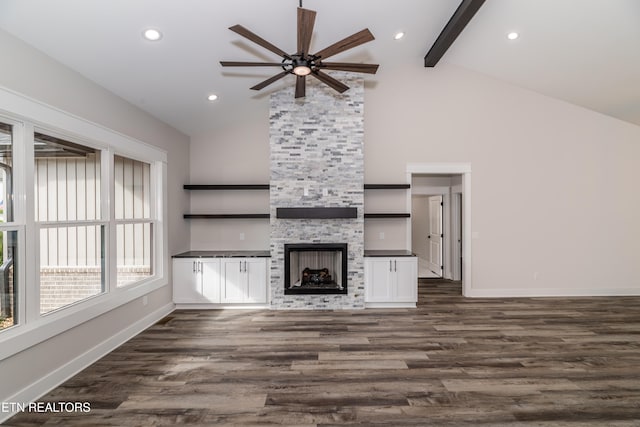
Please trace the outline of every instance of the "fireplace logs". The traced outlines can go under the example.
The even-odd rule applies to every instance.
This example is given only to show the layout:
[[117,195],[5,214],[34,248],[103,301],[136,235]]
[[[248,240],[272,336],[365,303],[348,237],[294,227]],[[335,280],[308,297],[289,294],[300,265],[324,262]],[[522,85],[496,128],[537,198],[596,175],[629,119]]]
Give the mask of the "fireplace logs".
[[329,273],[328,268],[316,269],[311,269],[307,267],[303,270],[302,275],[301,286],[312,285],[333,284],[332,277]]

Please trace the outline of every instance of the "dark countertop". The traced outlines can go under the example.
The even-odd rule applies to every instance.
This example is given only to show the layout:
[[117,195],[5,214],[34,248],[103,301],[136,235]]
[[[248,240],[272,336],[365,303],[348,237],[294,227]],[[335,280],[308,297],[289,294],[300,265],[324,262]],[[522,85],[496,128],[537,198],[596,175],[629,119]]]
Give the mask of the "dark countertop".
[[225,251],[189,251],[178,254],[172,256],[172,258],[213,258],[236,257],[270,257],[270,251],[265,250],[265,251],[236,250],[235,250],[229,250]]
[[411,251],[405,250],[364,250],[364,257],[409,257],[416,256]]
[[[172,258],[212,258],[235,257],[270,257],[270,252],[266,250],[262,251],[238,250],[221,250],[217,251],[189,251],[178,254],[172,256]],[[416,256],[411,251],[403,250],[364,250],[364,257],[407,257]]]

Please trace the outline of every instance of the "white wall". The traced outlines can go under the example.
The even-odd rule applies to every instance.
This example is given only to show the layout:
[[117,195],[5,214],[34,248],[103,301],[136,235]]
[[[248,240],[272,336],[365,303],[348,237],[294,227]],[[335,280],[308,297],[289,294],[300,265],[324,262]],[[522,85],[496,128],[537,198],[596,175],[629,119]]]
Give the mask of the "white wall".
[[[189,182],[193,184],[270,184],[269,143],[269,130],[268,103],[264,111],[247,110],[246,114],[212,134],[192,136],[191,145],[191,170]],[[226,220],[190,220],[192,249],[197,250],[217,249],[248,250],[269,250],[270,227],[268,219]],[[269,191],[191,191],[191,205],[183,208],[183,212],[204,213],[269,213]],[[240,240],[241,232],[244,236],[244,240]]]
[[394,76],[393,83],[381,83],[367,93],[365,161],[367,181],[398,181],[403,179],[407,162],[469,162],[472,166],[472,232],[478,233],[472,243],[472,290],[477,294],[612,293],[618,290],[640,292],[640,213],[640,195],[635,188],[640,179],[640,170],[636,164],[640,154],[640,128],[578,107],[505,84],[474,72],[441,63],[434,70],[390,69]]
[[[182,191],[182,184],[188,180],[188,164],[189,138],[62,65],[0,30],[0,48],[3,58],[0,74],[0,86],[4,87],[78,116],[168,151],[168,187],[167,192],[169,211],[167,220],[169,230],[168,243],[170,254],[186,250],[190,247],[188,225],[182,218],[182,212],[175,207],[188,205],[188,196]],[[139,299],[133,301],[0,362],[1,379],[0,384],[0,401],[4,401],[15,393],[43,378],[53,381],[42,386],[55,384],[56,373],[64,372],[65,364],[107,341],[119,332],[172,303],[171,286],[165,286],[148,295],[148,303],[145,307]]]
[[[640,202],[640,196],[635,187],[640,180],[640,170],[635,164],[640,156],[640,127],[522,89],[465,69],[442,62],[434,69],[399,67],[383,64],[376,84],[367,88],[365,95],[365,183],[401,183],[406,181],[406,163],[471,162],[472,170],[472,230],[476,236],[472,243],[472,295],[640,293]],[[269,154],[267,150],[268,126],[266,109],[255,123],[250,120],[192,141],[192,178],[238,180],[247,173],[266,178]],[[365,248],[404,248],[408,221],[386,220],[367,220],[365,234]],[[202,149],[215,154],[220,146],[223,152],[252,153],[250,162],[215,163],[216,168],[193,162]],[[390,196],[387,210],[403,211]],[[367,196],[366,208],[383,203]],[[215,242],[220,246],[237,244],[232,240]],[[385,232],[385,240],[379,240],[379,232]],[[595,239],[593,230],[603,230]],[[595,265],[608,267],[594,269]]]

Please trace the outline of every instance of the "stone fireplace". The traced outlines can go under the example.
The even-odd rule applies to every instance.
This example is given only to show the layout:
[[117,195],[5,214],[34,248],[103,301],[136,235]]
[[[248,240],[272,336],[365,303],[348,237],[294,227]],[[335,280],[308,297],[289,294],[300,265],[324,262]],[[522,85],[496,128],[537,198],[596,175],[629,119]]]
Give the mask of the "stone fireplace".
[[351,88],[342,95],[313,79],[307,79],[307,97],[295,100],[293,85],[270,95],[270,147],[271,157],[270,204],[271,230],[270,237],[271,265],[270,274],[271,306],[275,309],[345,309],[364,308],[364,152],[364,86],[363,79],[351,73],[334,73],[336,77]]

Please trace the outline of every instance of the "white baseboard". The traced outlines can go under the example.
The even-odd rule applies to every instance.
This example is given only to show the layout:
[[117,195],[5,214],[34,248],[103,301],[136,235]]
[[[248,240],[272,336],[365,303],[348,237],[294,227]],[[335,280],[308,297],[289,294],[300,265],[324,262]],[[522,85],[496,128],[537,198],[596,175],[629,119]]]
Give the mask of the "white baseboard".
[[416,303],[389,302],[368,302],[370,303],[365,303],[365,308],[416,308]]
[[270,304],[262,304],[250,303],[244,304],[240,303],[232,304],[201,303],[200,303],[175,303],[175,309],[196,310],[210,310],[233,309],[251,310],[260,309],[270,309]]
[[596,289],[587,289],[547,288],[539,289],[472,289],[464,295],[465,297],[476,298],[497,298],[540,297],[578,297],[601,296],[608,296],[612,297],[621,296],[640,296],[640,288],[614,288],[608,289],[604,288]]
[[[70,361],[5,400],[7,402],[15,402],[26,403],[35,401],[76,374],[101,358],[138,334],[145,330],[170,313],[173,312],[175,307],[173,303],[170,303],[149,314],[113,336]],[[15,415],[15,412],[4,413],[0,411],[0,424]]]

